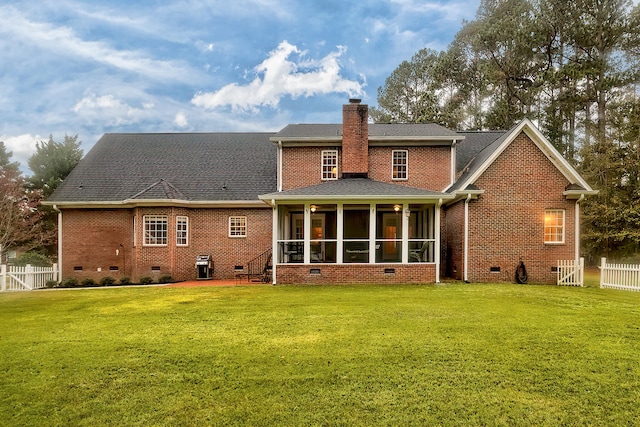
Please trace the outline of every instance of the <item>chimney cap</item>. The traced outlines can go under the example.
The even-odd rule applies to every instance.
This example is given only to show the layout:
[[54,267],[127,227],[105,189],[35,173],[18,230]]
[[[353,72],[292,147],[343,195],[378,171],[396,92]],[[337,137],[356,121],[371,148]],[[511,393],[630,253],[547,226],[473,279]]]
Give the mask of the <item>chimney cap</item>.
[[350,98],[349,101],[349,103],[354,104],[359,104],[361,103],[361,99],[357,98]]

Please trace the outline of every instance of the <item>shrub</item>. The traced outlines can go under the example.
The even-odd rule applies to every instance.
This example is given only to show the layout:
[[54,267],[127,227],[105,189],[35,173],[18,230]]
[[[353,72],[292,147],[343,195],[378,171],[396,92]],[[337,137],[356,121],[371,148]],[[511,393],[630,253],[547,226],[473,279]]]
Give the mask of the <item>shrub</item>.
[[163,275],[158,280],[158,282],[159,284],[172,283],[176,281],[169,275]]
[[82,285],[86,287],[91,287],[96,286],[96,281],[91,278],[86,278],[81,281]]
[[131,284],[131,280],[130,277],[125,277],[127,276],[123,277],[119,280],[119,284],[122,285],[129,285]]
[[140,284],[145,285],[151,284],[153,283],[153,279],[151,277],[145,276],[140,279]]
[[49,288],[53,288],[58,286],[58,282],[55,280],[48,280],[45,284],[46,287]]
[[50,260],[46,256],[36,252],[27,252],[17,257],[12,263],[17,266],[24,266],[28,264],[33,266],[42,267],[50,267],[52,264]]
[[112,277],[108,276],[104,277],[100,280],[100,286],[113,286],[116,281],[116,279]]
[[78,285],[78,280],[74,278],[69,278],[64,280],[60,283],[59,287],[65,288],[69,288],[74,287]]

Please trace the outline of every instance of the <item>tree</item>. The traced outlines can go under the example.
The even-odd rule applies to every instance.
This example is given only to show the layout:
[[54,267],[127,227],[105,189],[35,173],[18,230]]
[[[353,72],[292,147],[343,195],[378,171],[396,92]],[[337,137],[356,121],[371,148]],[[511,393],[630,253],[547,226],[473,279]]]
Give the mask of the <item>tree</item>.
[[63,143],[54,141],[52,135],[47,142],[41,141],[36,144],[36,152],[28,159],[28,165],[33,174],[29,181],[33,189],[41,189],[43,197],[47,198],[68,175],[78,163],[81,160],[83,152],[80,148],[81,141],[77,141],[78,135],[71,137],[65,134]]
[[44,214],[37,210],[42,198],[40,190],[26,190],[25,181],[20,174],[17,163],[8,161],[12,154],[6,151],[4,144],[0,144],[0,259],[3,252],[13,248],[28,250],[39,247],[44,244],[49,244],[55,236],[55,231],[48,230],[46,226],[41,220]]
[[385,86],[378,89],[378,108],[371,108],[370,113],[375,122],[400,123],[437,122],[438,112],[438,104],[436,94],[436,87],[435,64],[438,58],[438,52],[430,49],[421,49],[408,61],[403,61],[385,81]]

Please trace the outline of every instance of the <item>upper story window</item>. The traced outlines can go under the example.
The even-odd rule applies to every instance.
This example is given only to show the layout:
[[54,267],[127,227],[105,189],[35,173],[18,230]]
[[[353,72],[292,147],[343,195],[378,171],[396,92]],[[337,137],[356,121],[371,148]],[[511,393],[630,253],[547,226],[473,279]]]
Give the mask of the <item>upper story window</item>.
[[544,225],[544,242],[552,244],[560,244],[565,242],[565,211],[561,209],[551,209],[545,210]]
[[322,180],[336,180],[338,177],[338,150],[323,150],[322,153]]
[[229,219],[229,237],[246,237],[247,233],[247,216],[230,216]]
[[408,179],[408,150],[392,150],[392,180],[404,180]]
[[188,217],[184,216],[177,216],[176,219],[176,246],[188,246]]
[[144,239],[143,241],[145,246],[166,246],[168,242],[168,220],[167,216],[159,215],[149,215],[143,217],[144,225]]

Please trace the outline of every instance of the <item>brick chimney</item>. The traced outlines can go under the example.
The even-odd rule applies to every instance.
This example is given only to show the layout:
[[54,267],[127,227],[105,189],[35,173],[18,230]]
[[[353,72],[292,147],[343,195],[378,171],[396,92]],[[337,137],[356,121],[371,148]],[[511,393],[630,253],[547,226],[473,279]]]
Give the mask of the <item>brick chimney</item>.
[[343,105],[342,157],[342,178],[366,178],[368,175],[368,105],[364,104],[360,104],[361,99],[350,99],[349,104]]

